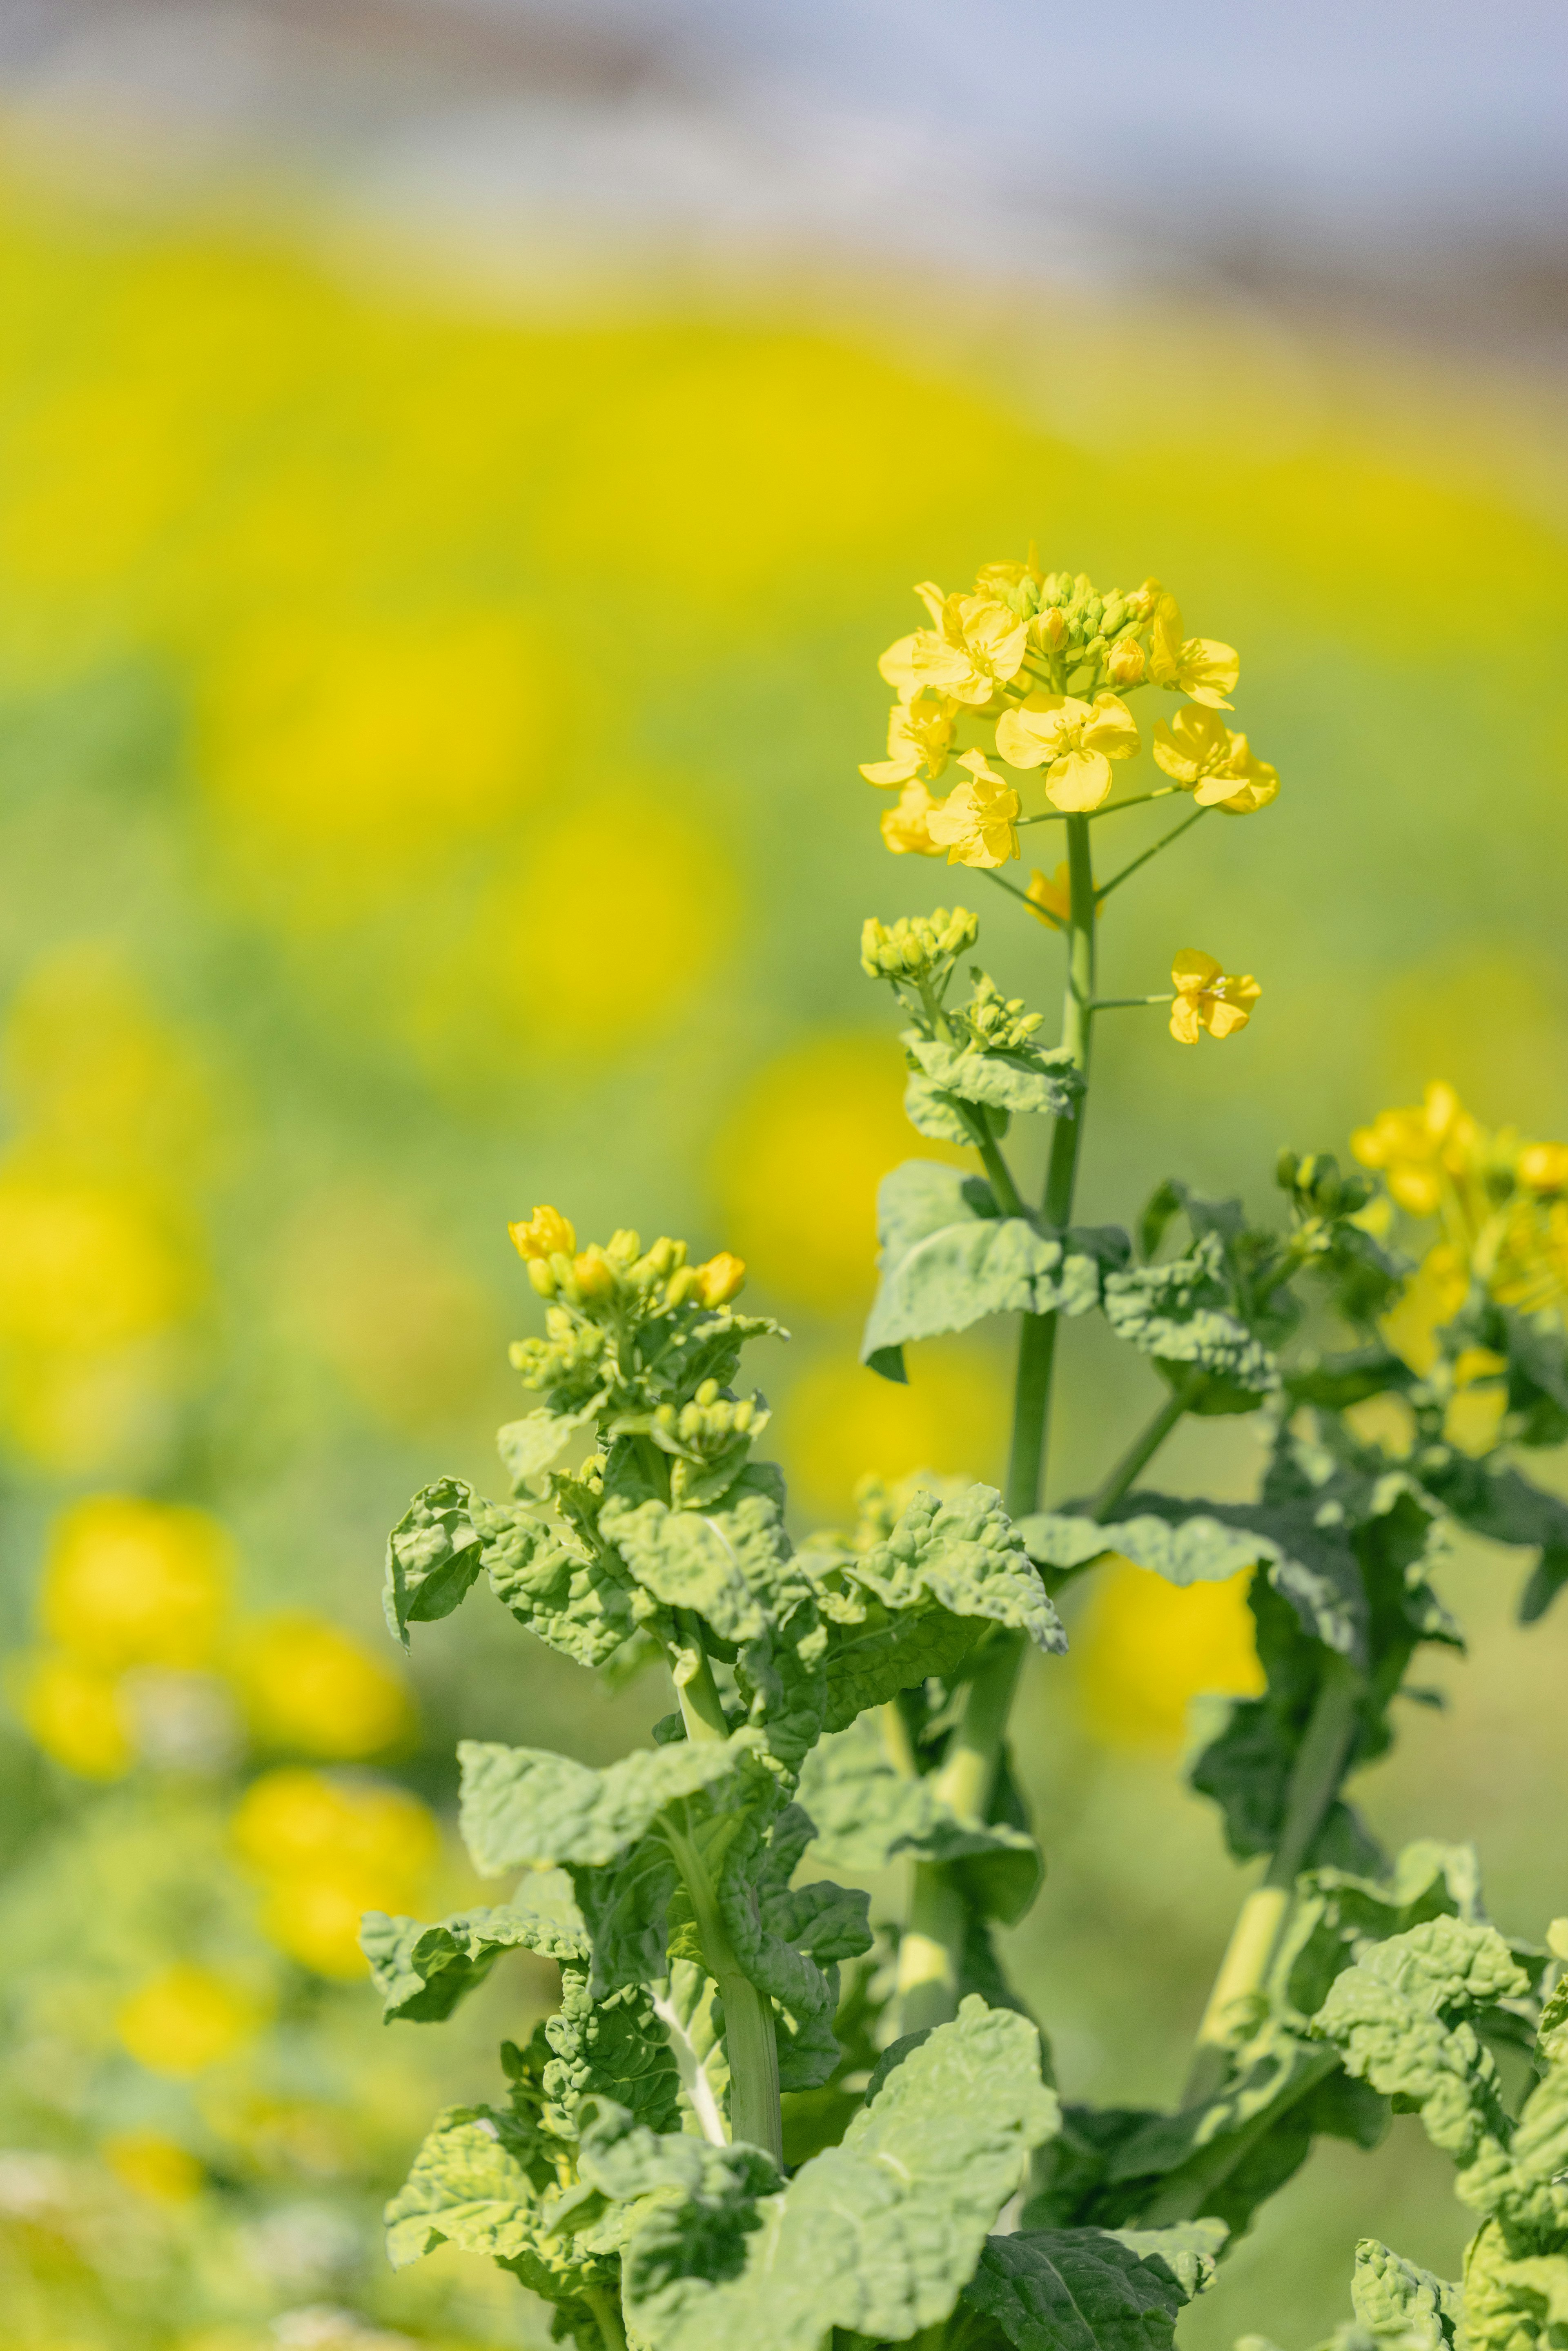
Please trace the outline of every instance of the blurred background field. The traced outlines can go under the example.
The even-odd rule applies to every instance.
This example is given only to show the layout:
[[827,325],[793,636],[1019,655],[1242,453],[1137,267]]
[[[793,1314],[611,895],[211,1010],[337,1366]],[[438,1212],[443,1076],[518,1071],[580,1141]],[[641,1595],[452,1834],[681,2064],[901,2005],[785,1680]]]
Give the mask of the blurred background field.
[[[1108,985],[1158,987],[1174,947],[1197,941],[1264,982],[1258,1018],[1225,1051],[1174,1048],[1156,1015],[1105,1028],[1083,1195],[1092,1219],[1129,1218],[1163,1172],[1266,1204],[1278,1146],[1343,1148],[1351,1125],[1446,1075],[1487,1123],[1568,1134],[1562,222],[1551,13],[1505,7],[1482,54],[1448,11],[1331,12],[1312,52],[1239,10],[1122,11],[1113,70],[1086,28],[1020,10],[594,8],[555,18],[504,0],[296,8],[210,5],[0,9],[0,977],[5,988],[0,1279],[4,1650],[0,2292],[15,2351],[371,2351],[415,2341],[475,2351],[544,2342],[543,2317],[508,2282],[455,2256],[389,2275],[375,2218],[434,2105],[488,2085],[497,2038],[527,2030],[550,1971],[518,1959],[441,2032],[382,2031],[351,1938],[361,1907],[448,1908],[477,1891],[448,1829],[456,1736],[509,1737],[606,1760],[666,1708],[649,1679],[611,1699],[484,1604],[421,1634],[406,1668],[378,1618],[382,1537],[417,1484],[447,1470],[495,1487],[488,1432],[518,1408],[505,1347],[537,1314],[503,1228],[548,1199],[592,1236],[622,1223],[737,1249],[794,1336],[766,1379],[800,1529],[843,1515],[862,1472],[1001,1470],[1008,1333],[916,1349],[907,1391],[858,1369],[879,1176],[912,1150],[888,1009],[857,969],[859,921],[952,900],[945,868],[885,856],[857,764],[882,752],[881,647],[915,623],[910,586],[1039,544],[1048,564],[1175,587],[1192,626],[1242,648],[1242,721],[1284,789],[1261,823],[1204,826],[1117,902]],[[1174,1593],[1129,1570],[1092,1588],[1026,1707],[1023,1758],[1051,1876],[1009,1954],[1074,2095],[1169,2098],[1242,1881],[1177,1771],[1187,1698],[1255,1671],[1239,1593]],[[1474,1650],[1361,1790],[1379,1834],[1478,1837],[1499,1919],[1527,1934],[1568,1907],[1568,1610],[1521,1634],[1498,1560],[1474,1546],[1447,1579]],[[1299,2347],[1343,2315],[1354,2237],[1370,2229],[1450,2273],[1462,2231],[1445,2171],[1406,2122],[1375,2157],[1321,2150],[1183,2325],[1195,2351],[1259,2328]],[[1146,1377],[1074,1329],[1051,1474],[1061,1497],[1103,1471]],[[977,876],[987,965],[1049,1008],[1059,986],[1053,941]],[[1255,1440],[1223,1421],[1179,1435],[1161,1475],[1195,1491],[1248,1492]]]

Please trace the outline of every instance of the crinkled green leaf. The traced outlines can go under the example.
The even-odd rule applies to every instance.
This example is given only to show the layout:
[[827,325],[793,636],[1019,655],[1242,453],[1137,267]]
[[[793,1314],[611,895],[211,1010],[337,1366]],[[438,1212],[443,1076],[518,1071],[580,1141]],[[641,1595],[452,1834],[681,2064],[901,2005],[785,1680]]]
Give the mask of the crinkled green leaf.
[[962,1050],[940,1040],[922,1037],[917,1030],[908,1030],[901,1040],[927,1080],[936,1088],[961,1100],[1017,1113],[1044,1113],[1071,1117],[1083,1083],[1071,1052],[1064,1048],[1042,1049],[1026,1045],[1010,1051],[984,1050],[975,1046]]
[[1357,2245],[1352,2292],[1355,2315],[1366,2327],[1399,2335],[1413,2351],[1450,2351],[1460,2314],[1460,2288],[1406,2261],[1375,2239],[1363,2239]]
[[[625,2307],[633,2332],[668,2351],[815,2351],[838,2326],[877,2340],[901,2340],[947,2317],[977,2264],[988,2230],[1022,2177],[1029,2151],[1054,2127],[1057,2103],[1040,2080],[1038,2035],[1023,2018],[968,2000],[954,2022],[939,2027],[906,2053],[850,2126],[842,2144],[812,2157],[782,2191],[713,2194],[706,2229],[690,2193],[681,2205],[653,2205],[625,2253]],[[668,2143],[643,2144],[637,2151],[653,2166]],[[639,2181],[630,2166],[622,2189]],[[726,2149],[732,2162],[750,2150]]]
[[902,1854],[937,1863],[984,1860],[985,1870],[969,1872],[969,1882],[989,1914],[1011,1924],[1025,1914],[1041,1881],[1043,1867],[1035,1842],[1027,1833],[1003,1821],[989,1823],[963,1819],[938,1795],[934,1776],[909,1779],[894,1766],[875,1716],[863,1717],[814,1750],[801,1780],[800,1799],[817,1831],[820,1855],[827,1865],[857,1874],[884,1870]]
[[1481,2229],[1467,2252],[1463,2286],[1463,2338],[1468,2351],[1558,2351],[1568,2335],[1568,2248],[1543,2253],[1521,2251],[1495,2220]]
[[654,2132],[681,2128],[681,2073],[646,1986],[632,1984],[595,2001],[585,1967],[567,1965],[562,1970],[560,2007],[543,2022],[543,2036],[551,2055],[543,2069],[541,2084],[549,2123],[563,2135],[579,2136],[586,2100],[608,2096]]
[[474,1490],[460,1479],[442,1479],[420,1490],[388,1538],[383,1604],[388,1627],[407,1648],[410,1623],[434,1621],[453,1612],[481,1572],[480,1551],[469,1513]]
[[480,1539],[482,1560],[496,1594],[523,1625],[555,1650],[588,1667],[600,1667],[655,1613],[628,1578],[616,1574],[602,1552],[587,1550],[561,1526],[546,1523],[522,1504],[490,1504],[476,1497],[471,1502],[472,1521]]
[[[976,1139],[974,1127],[956,1101],[919,1071],[912,1071],[906,1081],[904,1096],[904,1113],[917,1132],[931,1140],[973,1148]],[[997,1124],[1005,1124],[1005,1115],[998,1114]]]
[[777,1493],[761,1473],[746,1473],[717,1505],[706,1510],[674,1510],[655,1498],[633,1505],[615,1495],[607,1498],[600,1516],[600,1531],[616,1547],[638,1583],[667,1607],[694,1610],[727,1642],[743,1642],[760,1637],[778,1616],[810,1593],[809,1582],[794,1562]]
[[932,1677],[951,1677],[961,1667],[986,1630],[982,1620],[956,1617],[942,1608],[890,1612],[873,1600],[847,1622],[831,1617],[828,1625],[825,1729],[831,1732],[852,1723],[858,1716]]
[[1227,2233],[1222,2223],[1207,2221],[1148,2231],[1112,2231],[1091,2228],[1057,2231],[1027,2231],[988,2239],[974,2277],[964,2289],[963,2303],[994,2321],[1018,2351],[1170,2351],[1177,2312],[1212,2280],[1216,2257]]
[[564,2202],[550,2165],[540,2161],[537,2139],[509,2117],[485,2108],[456,2107],[441,2115],[419,2150],[407,2182],[386,2208],[388,2254],[393,2267],[402,2267],[446,2241],[462,2251],[486,2255],[516,2272],[531,2289],[554,2301],[570,2303],[591,2283],[614,2286],[615,2259],[592,2249],[591,2241],[560,2230]]
[[386,2020],[438,2021],[449,2015],[461,1998],[485,1980],[497,1958],[507,1949],[525,1948],[558,1960],[587,1956],[587,1933],[565,1874],[549,1870],[526,1879],[514,1904],[465,1911],[431,1925],[379,1912],[367,1913],[361,1927],[360,1944],[370,1962],[373,1983],[383,2000]]
[[1537,1621],[1568,1579],[1568,1502],[1535,1488],[1510,1465],[1471,1458],[1449,1448],[1433,1448],[1421,1464],[1421,1483],[1460,1523],[1490,1541],[1538,1549],[1539,1557],[1520,1604],[1521,1622]]
[[756,1771],[756,1736],[745,1729],[724,1742],[678,1744],[634,1753],[600,1771],[551,1752],[491,1743],[462,1742],[458,1750],[462,1779],[460,1827],[471,1857],[481,1874],[494,1876],[511,1867],[576,1864],[600,1868],[622,1861],[669,1804],[701,1794],[712,1800],[736,1792],[744,1777]]
[[1024,1218],[1001,1217],[990,1189],[981,1179],[937,1163],[908,1162],[884,1178],[878,1194],[880,1286],[862,1338],[862,1359],[888,1377],[903,1379],[901,1347],[909,1341],[965,1329],[991,1313],[1019,1311],[1082,1314],[1099,1304],[1105,1264],[1125,1258],[1124,1238],[1107,1234],[1044,1235]]
[[1261,1400],[1278,1390],[1279,1374],[1274,1356],[1234,1310],[1221,1238],[1213,1231],[1205,1233],[1186,1256],[1165,1264],[1107,1273],[1103,1284],[1105,1318],[1118,1336],[1163,1364],[1198,1368],[1211,1374],[1233,1390],[1242,1409],[1246,1399]]
[[570,1411],[537,1410],[502,1426],[497,1433],[497,1450],[517,1494],[538,1493],[548,1484],[545,1475],[580,1431],[591,1423],[605,1399],[599,1394]]

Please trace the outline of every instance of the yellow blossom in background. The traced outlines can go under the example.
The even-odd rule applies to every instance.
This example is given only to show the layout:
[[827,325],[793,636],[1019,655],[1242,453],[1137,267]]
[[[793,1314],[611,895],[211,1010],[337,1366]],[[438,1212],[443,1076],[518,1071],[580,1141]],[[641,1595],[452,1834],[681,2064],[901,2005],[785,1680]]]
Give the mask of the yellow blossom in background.
[[1019,854],[1016,822],[1022,808],[1017,792],[988,767],[978,752],[965,753],[958,763],[970,770],[971,781],[956,786],[946,799],[934,808],[925,823],[931,840],[947,849],[947,862],[975,867],[995,867]]
[[200,2193],[206,2177],[203,2165],[180,2143],[153,2131],[139,2130],[115,2133],[101,2142],[100,2152],[107,2165],[123,2185],[156,2202],[180,2204],[188,2202]]
[[1444,1442],[1476,1458],[1490,1451],[1497,1443],[1508,1408],[1507,1359],[1490,1350],[1474,1346],[1462,1349],[1452,1364],[1453,1391],[1446,1406],[1443,1426]]
[[209,1969],[182,1961],[159,1971],[121,2004],[115,2019],[120,2040],[130,2054],[151,2072],[175,2077],[193,2076],[235,2053],[255,2035],[266,2020],[252,1993]]
[[910,702],[894,704],[890,715],[887,759],[861,765],[860,772],[866,780],[881,788],[900,787],[923,771],[931,781],[939,778],[946,769],[955,739],[956,702],[922,689]]
[[1479,1134],[1476,1122],[1464,1108],[1452,1086],[1437,1081],[1427,1086],[1422,1105],[1385,1110],[1368,1126],[1356,1130],[1351,1137],[1352,1152],[1361,1164],[1382,1173],[1394,1200],[1414,1216],[1437,1214],[1446,1196],[1444,1177],[1458,1183],[1469,1173]]
[[1255,1647],[1253,1619],[1247,1602],[1249,1575],[1180,1588],[1124,1559],[1112,1558],[1098,1566],[1081,1629],[1074,1628],[1070,1656],[1076,1660],[1080,1698],[1092,1728],[1113,1746],[1176,1749],[1183,1741],[1190,1701],[1206,1693],[1251,1697],[1263,1691],[1266,1680]]
[[927,582],[915,589],[931,615],[932,626],[899,641],[880,658],[879,670],[903,700],[911,701],[924,689],[932,689],[961,704],[982,708],[992,701],[999,687],[1015,675],[1025,658],[1028,625],[1005,605],[984,594],[946,596],[935,586]]
[[169,1230],[159,1207],[146,1194],[84,1180],[68,1168],[15,1162],[0,1174],[0,1341],[86,1354],[164,1330],[186,1312],[197,1288],[193,1267]]
[[1454,1318],[1469,1294],[1469,1271],[1464,1251],[1448,1243],[1437,1243],[1429,1251],[1378,1327],[1388,1346],[1414,1371],[1424,1378],[1432,1369],[1440,1354],[1436,1333]]
[[1568,1190],[1568,1144],[1547,1142],[1521,1146],[1517,1163],[1517,1172],[1521,1182],[1533,1190],[1544,1193]]
[[245,1625],[235,1647],[233,1669],[254,1735],[264,1747],[288,1749],[325,1760],[352,1761],[379,1755],[408,1736],[413,1722],[407,1689],[399,1677],[328,1620],[299,1610],[268,1616]]
[[1176,993],[1170,1017],[1170,1032],[1179,1042],[1195,1044],[1202,1029],[1220,1040],[1245,1028],[1262,990],[1251,975],[1226,975],[1218,960],[1198,950],[1179,950],[1173,964],[1172,978]]
[[387,1783],[335,1780],[306,1768],[283,1768],[262,1774],[247,1790],[235,1813],[231,1834],[237,1856],[262,1884],[262,1928],[279,1949],[319,1975],[354,1980],[367,1971],[358,1943],[359,1922],[365,1910],[418,1913],[441,1848],[437,1825],[424,1804]]
[[970,1342],[946,1340],[923,1343],[909,1352],[907,1386],[878,1379],[849,1357],[824,1356],[810,1364],[790,1387],[780,1426],[791,1492],[825,1520],[848,1519],[856,1486],[868,1473],[893,1481],[918,1471],[992,1480],[1000,1476],[1009,1398],[1005,1361]]
[[1067,812],[1082,812],[1099,807],[1108,796],[1113,781],[1112,763],[1134,757],[1141,744],[1135,719],[1116,695],[1102,691],[1091,704],[1066,695],[1036,693],[998,718],[997,754],[1016,768],[1031,769],[1047,763],[1046,790],[1054,806]]
[[1251,813],[1271,802],[1279,794],[1278,770],[1252,755],[1246,735],[1228,729],[1217,710],[1193,704],[1178,712],[1172,722],[1158,721],[1154,731],[1154,755],[1158,767],[1192,793],[1198,806],[1218,806],[1231,814]]
[[883,812],[879,821],[883,842],[893,854],[942,855],[941,844],[934,839],[930,827],[932,816],[943,804],[933,797],[923,781],[912,779],[904,786],[897,807]]
[[1049,878],[1040,870],[1032,870],[1026,895],[1041,920],[1065,925],[1071,914],[1070,869],[1067,861],[1063,861],[1057,865],[1053,877]]
[[1161,593],[1154,611],[1148,670],[1154,682],[1168,690],[1185,692],[1193,701],[1222,710],[1232,706],[1226,698],[1235,688],[1239,675],[1239,658],[1235,649],[1218,641],[1184,637],[1182,617],[1174,597]]
[[198,1509],[106,1494],[71,1505],[55,1521],[39,1598],[44,1629],[61,1647],[94,1664],[116,1670],[141,1664],[191,1667],[208,1664],[217,1649],[227,1611],[234,1567],[232,1542],[217,1520]]
[[536,1206],[530,1219],[507,1224],[508,1233],[519,1255],[525,1259],[547,1259],[554,1254],[572,1255],[576,1249],[576,1234],[573,1225],[554,1207]]
[[130,1716],[120,1693],[117,1676],[70,1655],[45,1653],[18,1660],[13,1670],[15,1703],[28,1733],[44,1752],[80,1778],[106,1781],[120,1778],[131,1768],[134,1753]]

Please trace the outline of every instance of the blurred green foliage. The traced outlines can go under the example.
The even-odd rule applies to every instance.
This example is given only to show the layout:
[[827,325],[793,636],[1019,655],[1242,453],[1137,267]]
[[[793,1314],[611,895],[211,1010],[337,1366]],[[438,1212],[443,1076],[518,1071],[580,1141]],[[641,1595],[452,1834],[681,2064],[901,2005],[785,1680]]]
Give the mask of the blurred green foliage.
[[[16,2351],[214,2351],[540,2341],[542,2318],[457,2258],[393,2283],[375,2227],[455,2049],[380,2028],[341,1930],[361,1902],[397,1904],[415,1860],[455,1900],[469,1884],[413,1798],[444,1813],[456,1729],[608,1758],[667,1703],[648,1683],[607,1704],[571,1667],[518,1645],[486,1602],[428,1633],[413,1687],[341,1726],[374,1679],[381,1538],[411,1488],[443,1471],[486,1480],[472,1429],[517,1409],[504,1343],[537,1317],[503,1227],[552,1199],[589,1235],[627,1221],[746,1256],[755,1303],[791,1322],[775,1430],[803,1508],[832,1516],[862,1470],[998,1471],[1005,1339],[917,1348],[907,1391],[860,1371],[852,1342],[870,1289],[875,1179],[907,1152],[898,1056],[855,956],[860,923],[952,897],[940,868],[885,858],[856,762],[882,752],[881,646],[919,617],[907,588],[1039,541],[1048,562],[1175,586],[1192,626],[1245,647],[1248,730],[1284,782],[1265,830],[1210,822],[1139,880],[1105,988],[1150,988],[1192,939],[1263,980],[1260,1014],[1223,1054],[1175,1050],[1159,1018],[1108,1031],[1087,1154],[1085,1215],[1129,1218],[1147,1165],[1262,1199],[1278,1145],[1340,1145],[1349,1126],[1441,1073],[1491,1123],[1568,1126],[1568,973],[1558,947],[1564,736],[1551,682],[1564,599],[1564,542],[1525,392],[1388,353],[1270,339],[1220,312],[1062,308],[1054,324],[823,325],[800,305],[549,327],[468,316],[350,284],[284,243],[197,218],[111,216],[12,182],[0,235],[0,835],[6,1131],[0,1167],[0,1383],[9,1668],[0,1977],[16,2052],[0,2096],[0,2280]],[[1066,2085],[1103,2100],[1176,2080],[1239,1880],[1172,1766],[1187,1695],[1255,1672],[1238,1595],[1170,1593],[1129,1571],[1084,1598],[1072,1705],[1041,1686],[1019,1730],[1051,1876],[1009,1959],[1052,2029]],[[1523,1641],[1479,1547],[1453,1573],[1476,1653],[1365,1791],[1382,1833],[1479,1836],[1496,1915],[1524,1932],[1565,1907],[1563,1611]],[[1257,2326],[1307,2339],[1338,2316],[1351,2238],[1370,2228],[1446,2272],[1457,2228],[1443,2172],[1406,2127],[1374,2158],[1325,2148],[1183,2325],[1199,2351]],[[185,1651],[39,1591],[62,1511],[108,1495],[204,1511],[237,1552]],[[1053,1486],[1082,1491],[1104,1468],[1122,1372],[1089,1330],[1071,1332]],[[1172,1444],[1170,1481],[1239,1493],[1253,1468],[1246,1427],[1201,1422]],[[984,894],[984,955],[1003,985],[1050,1004],[1058,948],[997,921]],[[472,2064],[546,1994],[521,1959],[454,2027]],[[286,1701],[328,1618],[355,1657]]]

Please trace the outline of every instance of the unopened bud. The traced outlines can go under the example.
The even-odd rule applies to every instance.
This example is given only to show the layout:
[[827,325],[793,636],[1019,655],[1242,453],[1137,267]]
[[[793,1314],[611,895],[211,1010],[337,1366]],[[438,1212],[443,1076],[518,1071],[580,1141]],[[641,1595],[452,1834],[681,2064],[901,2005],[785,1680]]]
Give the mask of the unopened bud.
[[613,1233],[605,1251],[611,1261],[621,1270],[630,1268],[639,1257],[641,1250],[640,1236],[633,1230],[623,1228]]
[[666,1284],[666,1296],[671,1306],[678,1306],[685,1303],[698,1289],[700,1280],[698,1270],[688,1266],[680,1266],[672,1272]]
[[612,1293],[616,1285],[615,1270],[603,1249],[599,1244],[591,1244],[588,1249],[575,1259],[572,1268],[580,1297],[586,1302],[601,1299]]
[[509,1223],[507,1230],[519,1254],[527,1260],[549,1258],[559,1253],[570,1255],[576,1248],[575,1231],[570,1221],[553,1207],[536,1207],[531,1220]]
[[526,1260],[526,1269],[528,1280],[538,1295],[544,1299],[551,1299],[557,1294],[557,1281],[548,1261],[538,1258],[531,1258]]
[[727,1304],[737,1295],[747,1279],[745,1263],[731,1252],[722,1251],[695,1270],[701,1297],[705,1305],[715,1308]]
[[1146,656],[1144,648],[1134,635],[1119,638],[1111,647],[1107,661],[1107,674],[1113,684],[1121,688],[1130,688],[1143,682],[1146,669]]

